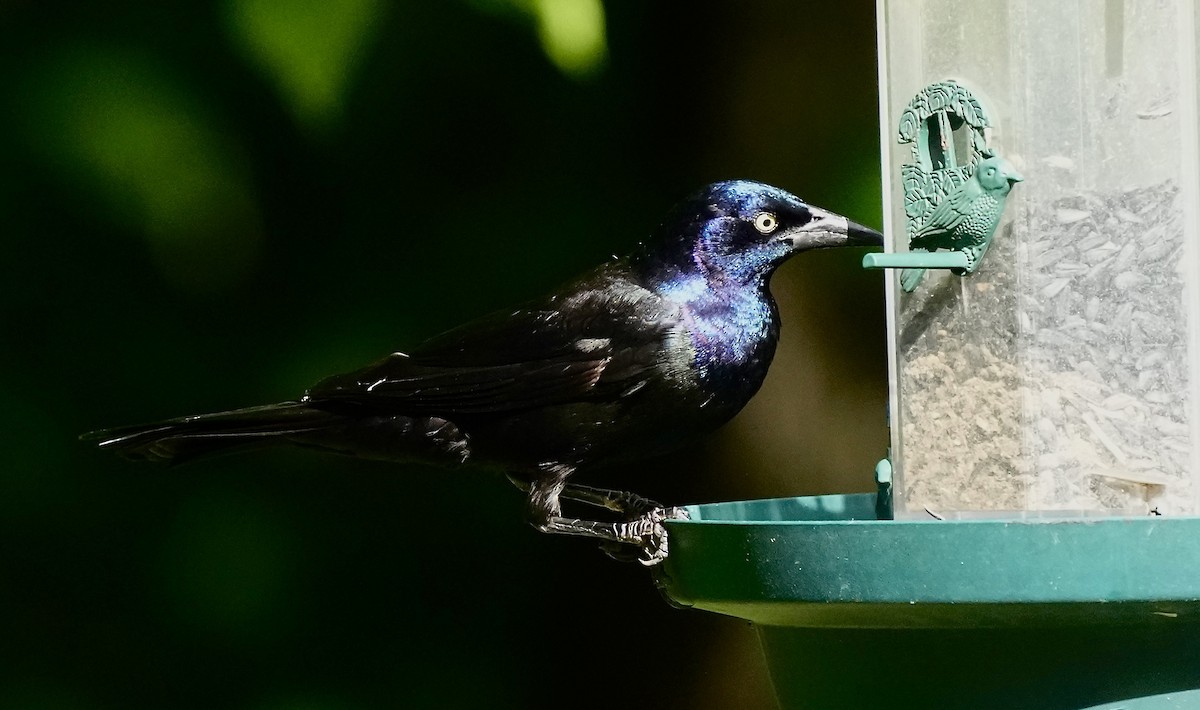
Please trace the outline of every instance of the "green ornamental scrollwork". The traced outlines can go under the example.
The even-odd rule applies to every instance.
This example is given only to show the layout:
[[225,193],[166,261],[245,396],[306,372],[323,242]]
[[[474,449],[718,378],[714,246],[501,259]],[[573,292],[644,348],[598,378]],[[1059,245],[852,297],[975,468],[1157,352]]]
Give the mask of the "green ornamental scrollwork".
[[[978,139],[977,149],[984,150],[983,131],[991,125],[979,101],[964,87],[952,79],[926,86],[915,96],[903,112],[899,122],[898,139],[901,144],[914,143],[924,122],[937,112],[948,112],[954,114],[972,128]],[[921,160],[917,146],[913,145],[913,160]]]

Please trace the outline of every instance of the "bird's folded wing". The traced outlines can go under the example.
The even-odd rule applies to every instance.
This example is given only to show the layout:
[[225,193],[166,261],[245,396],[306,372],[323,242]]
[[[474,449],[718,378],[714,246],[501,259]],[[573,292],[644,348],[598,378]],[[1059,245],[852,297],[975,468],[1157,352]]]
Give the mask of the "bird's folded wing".
[[952,192],[943,199],[934,209],[924,223],[915,233],[910,242],[911,246],[928,246],[923,241],[944,234],[951,233],[961,224],[970,208],[972,195],[968,190],[960,189]]
[[602,319],[581,322],[552,310],[525,310],[494,315],[436,337],[409,354],[396,353],[362,370],[328,378],[310,389],[304,400],[318,406],[350,405],[406,414],[480,414],[521,410],[561,403],[592,400],[637,384],[656,363],[662,335],[656,328],[627,329]]
[[314,404],[354,404],[384,412],[449,415],[521,410],[560,402],[585,398],[602,374],[608,360],[551,360],[482,367],[435,367],[416,365],[405,355],[397,353],[362,371],[329,378],[311,389],[304,399]]

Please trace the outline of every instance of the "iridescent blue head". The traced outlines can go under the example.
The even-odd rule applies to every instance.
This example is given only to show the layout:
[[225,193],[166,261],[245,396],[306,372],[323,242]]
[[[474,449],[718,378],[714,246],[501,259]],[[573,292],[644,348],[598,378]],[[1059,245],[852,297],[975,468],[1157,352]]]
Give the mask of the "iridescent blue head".
[[808,204],[786,191],[762,183],[738,180],[710,184],[674,208],[651,241],[634,258],[634,262],[655,269],[705,275],[709,281],[730,281],[738,283],[764,283],[777,266],[794,254],[812,249],[840,246],[867,245],[882,246],[882,235],[841,216]]

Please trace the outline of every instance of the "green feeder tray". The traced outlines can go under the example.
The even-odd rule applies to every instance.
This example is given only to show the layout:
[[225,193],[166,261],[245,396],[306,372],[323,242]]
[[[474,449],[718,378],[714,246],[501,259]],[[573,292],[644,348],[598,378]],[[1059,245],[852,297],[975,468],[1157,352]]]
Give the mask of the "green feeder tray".
[[1131,709],[1200,707],[1200,517],[1047,518],[895,521],[877,519],[877,495],[863,494],[804,497],[690,506],[691,520],[668,521],[671,551],[660,572],[664,593],[677,604],[746,619],[757,626],[778,700],[783,708],[1086,708],[1102,704]]

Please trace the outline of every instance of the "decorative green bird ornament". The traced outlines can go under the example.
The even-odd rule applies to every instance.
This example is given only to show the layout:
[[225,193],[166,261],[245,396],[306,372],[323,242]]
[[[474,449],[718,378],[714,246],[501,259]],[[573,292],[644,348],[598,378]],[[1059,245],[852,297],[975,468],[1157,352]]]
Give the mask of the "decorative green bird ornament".
[[[962,273],[974,273],[989,246],[1004,210],[1007,198],[1014,184],[1025,180],[1009,161],[994,155],[979,162],[971,178],[952,191],[934,208],[929,217],[910,239],[909,251],[922,250],[931,252],[940,249],[959,251],[967,257],[967,265]],[[925,268],[903,269],[900,276],[902,289],[906,292],[912,292],[924,277]]]

